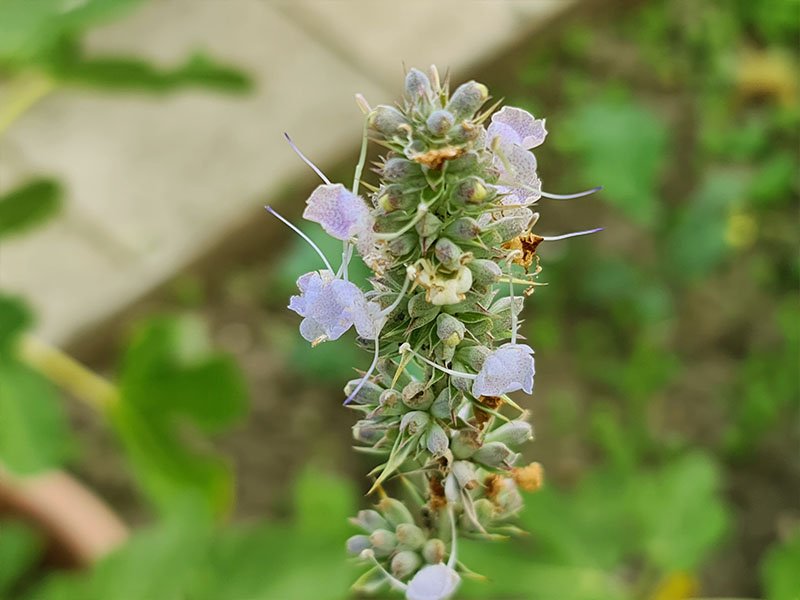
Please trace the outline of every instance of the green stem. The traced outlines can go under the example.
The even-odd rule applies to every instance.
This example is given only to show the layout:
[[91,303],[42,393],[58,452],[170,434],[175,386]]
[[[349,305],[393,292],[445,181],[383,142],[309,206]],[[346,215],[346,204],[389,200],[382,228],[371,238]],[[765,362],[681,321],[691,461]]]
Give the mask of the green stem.
[[59,349],[48,344],[32,336],[27,335],[22,338],[19,350],[21,357],[28,365],[46,377],[54,383],[99,412],[106,412],[119,402],[119,392],[116,386],[104,378],[98,375]]

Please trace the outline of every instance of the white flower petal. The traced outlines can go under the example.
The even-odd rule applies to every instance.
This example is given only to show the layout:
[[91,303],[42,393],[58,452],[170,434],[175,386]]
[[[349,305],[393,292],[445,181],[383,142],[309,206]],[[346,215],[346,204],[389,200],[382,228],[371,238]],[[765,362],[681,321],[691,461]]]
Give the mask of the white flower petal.
[[522,390],[529,394],[532,394],[535,369],[533,351],[529,346],[521,344],[505,344],[490,354],[486,359],[472,386],[472,392],[474,396],[498,396],[518,390]]
[[446,600],[454,594],[460,583],[460,577],[457,572],[443,563],[427,566],[418,571],[409,583],[406,592],[406,600]]
[[516,144],[527,150],[534,148],[542,144],[546,138],[547,132],[544,119],[537,119],[527,111],[514,107],[506,106],[492,116],[492,122],[488,129],[490,142],[492,137],[499,136],[504,141]]
[[370,226],[370,214],[367,206],[363,199],[349,191],[341,184],[324,184],[317,187],[307,200],[307,206],[303,214],[306,219],[320,224],[327,233],[333,237],[342,240],[348,240]]

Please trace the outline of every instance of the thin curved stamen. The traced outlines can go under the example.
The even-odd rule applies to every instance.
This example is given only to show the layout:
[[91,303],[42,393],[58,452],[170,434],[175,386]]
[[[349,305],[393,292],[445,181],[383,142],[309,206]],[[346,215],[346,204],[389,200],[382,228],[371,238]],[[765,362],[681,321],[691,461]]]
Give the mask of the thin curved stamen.
[[473,374],[456,371],[437,364],[423,356],[415,352],[407,342],[400,346],[399,351],[402,353],[409,352],[415,357],[421,360],[427,364],[443,372],[452,376],[473,380],[477,378],[477,374]]
[[397,307],[404,298],[410,284],[410,279],[407,277],[405,277],[403,285],[396,298],[389,306],[382,310],[379,314],[381,318],[386,317],[392,313]]
[[372,549],[366,549],[361,553],[360,558],[370,560],[374,563],[387,579],[392,587],[401,591],[405,591],[408,586],[404,583],[395,577],[385,569],[377,559]]
[[511,314],[511,344],[515,344],[517,337],[517,330],[518,326],[517,317],[514,305],[515,301],[513,275],[511,266],[513,258],[522,252],[518,250],[511,253],[507,258],[509,285],[510,294],[509,295],[511,302],[510,306]]
[[322,179],[324,183],[331,184],[331,182],[317,166],[313,163],[304,155],[286,132],[284,132],[284,136],[290,146],[297,155]]
[[598,186],[587,190],[572,194],[563,195],[561,194],[554,194],[542,191],[540,192],[541,196],[549,199],[562,200],[574,199],[584,197],[595,193],[602,190],[604,186]]
[[339,277],[346,281],[349,281],[348,272],[349,263],[352,257],[353,245],[348,241],[346,239],[343,243],[342,262],[338,271],[337,272],[337,277]]
[[557,241],[574,237],[593,234],[605,229],[601,227],[599,228],[569,233],[556,236],[548,236],[542,237],[543,241]]
[[447,566],[454,570],[457,562],[456,554],[457,556],[457,545],[456,541],[457,537],[457,529],[452,504],[448,506],[448,511],[451,523],[451,551]]
[[354,195],[358,195],[358,191],[361,177],[366,160],[368,141],[368,122],[365,117],[364,123],[361,148],[358,162],[355,171],[352,191]]
[[368,380],[376,368],[379,358],[379,336],[376,336],[375,343],[374,358],[367,371],[355,388],[346,399],[343,403],[346,407],[355,397]]
[[418,206],[416,216],[399,230],[389,233],[378,233],[373,235],[376,239],[388,241],[392,240],[404,234],[417,224],[424,216],[428,211],[428,205],[422,201]]
[[269,206],[265,206],[266,210],[281,221],[301,237],[305,241],[309,244],[320,257],[328,270],[332,273],[335,273],[330,263],[321,250],[308,236],[297,227]]

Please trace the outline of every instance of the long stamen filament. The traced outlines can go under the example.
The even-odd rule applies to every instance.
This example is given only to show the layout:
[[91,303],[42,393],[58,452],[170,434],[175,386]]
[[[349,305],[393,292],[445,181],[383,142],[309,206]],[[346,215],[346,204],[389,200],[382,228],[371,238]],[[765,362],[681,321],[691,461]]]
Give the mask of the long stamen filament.
[[391,233],[378,233],[373,236],[377,239],[389,241],[395,239],[408,231],[420,221],[428,211],[428,204],[421,202],[418,206],[416,216],[399,230]]
[[364,375],[360,381],[344,402],[343,405],[348,405],[356,396],[360,390],[365,384],[376,368],[379,358],[379,337],[377,334],[375,340],[374,356],[372,362]]
[[392,587],[401,591],[405,591],[408,586],[388,572],[377,559],[372,549],[367,549],[362,552],[360,556],[362,559],[371,560],[384,575],[387,579]]
[[330,263],[320,248],[303,232],[297,227],[269,206],[265,206],[266,210],[281,221],[296,233],[311,246],[320,257],[328,270],[332,273],[335,273]]
[[403,285],[396,298],[391,304],[380,312],[380,317],[386,317],[394,311],[403,299],[407,291],[411,281],[406,275]]
[[602,190],[604,186],[597,186],[588,190],[587,190],[572,194],[554,194],[542,191],[541,192],[541,196],[549,199],[562,200],[574,199],[584,197],[595,193]]
[[473,380],[477,378],[477,374],[473,374],[456,371],[439,365],[414,351],[408,343],[403,343],[399,349],[401,353],[408,352],[425,363],[443,372],[452,376]]
[[599,228],[569,233],[556,236],[544,236],[542,241],[557,241],[580,236],[593,234],[601,231],[605,228],[601,227]]
[[324,183],[331,184],[331,182],[317,166],[306,157],[292,140],[288,134],[289,133],[284,132],[284,136],[290,146],[297,155],[322,179]]
[[457,528],[453,509],[452,505],[448,505],[448,509],[451,525],[451,551],[447,566],[454,570],[457,563]]

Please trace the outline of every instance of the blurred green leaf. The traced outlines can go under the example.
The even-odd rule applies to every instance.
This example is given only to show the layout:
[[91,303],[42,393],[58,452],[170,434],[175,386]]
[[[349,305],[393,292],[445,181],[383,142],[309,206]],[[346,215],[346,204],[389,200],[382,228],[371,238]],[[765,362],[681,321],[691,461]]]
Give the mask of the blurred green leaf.
[[669,268],[674,275],[683,280],[695,280],[706,275],[722,261],[730,250],[725,237],[728,224],[728,219],[731,209],[743,200],[744,180],[740,174],[724,172],[711,172],[692,196],[686,206],[679,211],[675,225],[669,235],[668,244]]
[[78,42],[70,39],[62,42],[54,52],[48,67],[52,75],[63,81],[107,89],[138,89],[153,92],[169,92],[181,87],[200,86],[234,92],[242,92],[250,89],[250,79],[240,70],[218,63],[206,54],[197,53],[189,57],[182,65],[169,69],[163,69],[137,57],[117,56],[85,57]]
[[691,572],[701,565],[726,532],[729,520],[725,506],[719,495],[719,469],[709,457],[696,452],[672,461],[659,471],[642,475],[636,487],[634,509],[642,528],[641,537],[642,549],[652,564],[667,572],[680,571]]
[[0,239],[29,228],[47,219],[57,212],[61,205],[62,189],[58,182],[51,179],[39,178],[25,183],[10,191],[0,197]]
[[296,512],[295,521],[298,534],[338,540],[338,544],[350,529],[347,521],[357,503],[351,485],[340,478],[316,469],[307,468],[300,476],[295,485],[294,504]]
[[55,46],[65,36],[73,36],[97,24],[119,16],[136,5],[141,4],[141,0],[0,0],[0,67],[4,63],[16,65],[39,60]]
[[70,451],[69,434],[58,396],[50,384],[38,374],[9,356],[0,356],[0,462],[11,471],[23,475],[31,474],[60,465],[68,456]]
[[777,544],[769,550],[762,562],[760,569],[767,600],[796,600],[800,599],[800,561],[800,533],[796,533],[793,537],[781,544]]
[[200,496],[215,513],[227,509],[232,499],[232,476],[226,462],[208,452],[193,448],[181,425],[191,423],[206,431],[217,431],[234,422],[243,415],[246,407],[246,391],[243,379],[231,358],[210,351],[203,331],[198,322],[190,319],[155,318],[140,327],[125,354],[120,381],[121,400],[111,411],[112,421],[126,448],[136,474],[149,497],[162,510],[169,511],[189,496]]
[[751,182],[748,197],[760,206],[772,206],[782,202],[790,202],[794,200],[793,190],[798,178],[798,172],[797,157],[790,150],[777,153],[766,161],[755,174]]
[[37,533],[29,526],[17,521],[0,520],[0,597],[5,597],[18,579],[23,576],[34,566],[40,555],[42,548],[42,541]]
[[650,227],[654,226],[662,211],[658,197],[658,189],[660,172],[665,160],[668,139],[665,124],[643,106],[629,102],[605,100],[580,106],[568,119],[560,137],[562,148],[578,154],[582,163],[580,170],[587,185],[604,185],[603,198],[618,208],[628,217],[638,224]]
[[0,357],[4,354],[10,354],[18,337],[23,331],[31,326],[33,319],[29,310],[22,301],[14,297],[0,293]]

